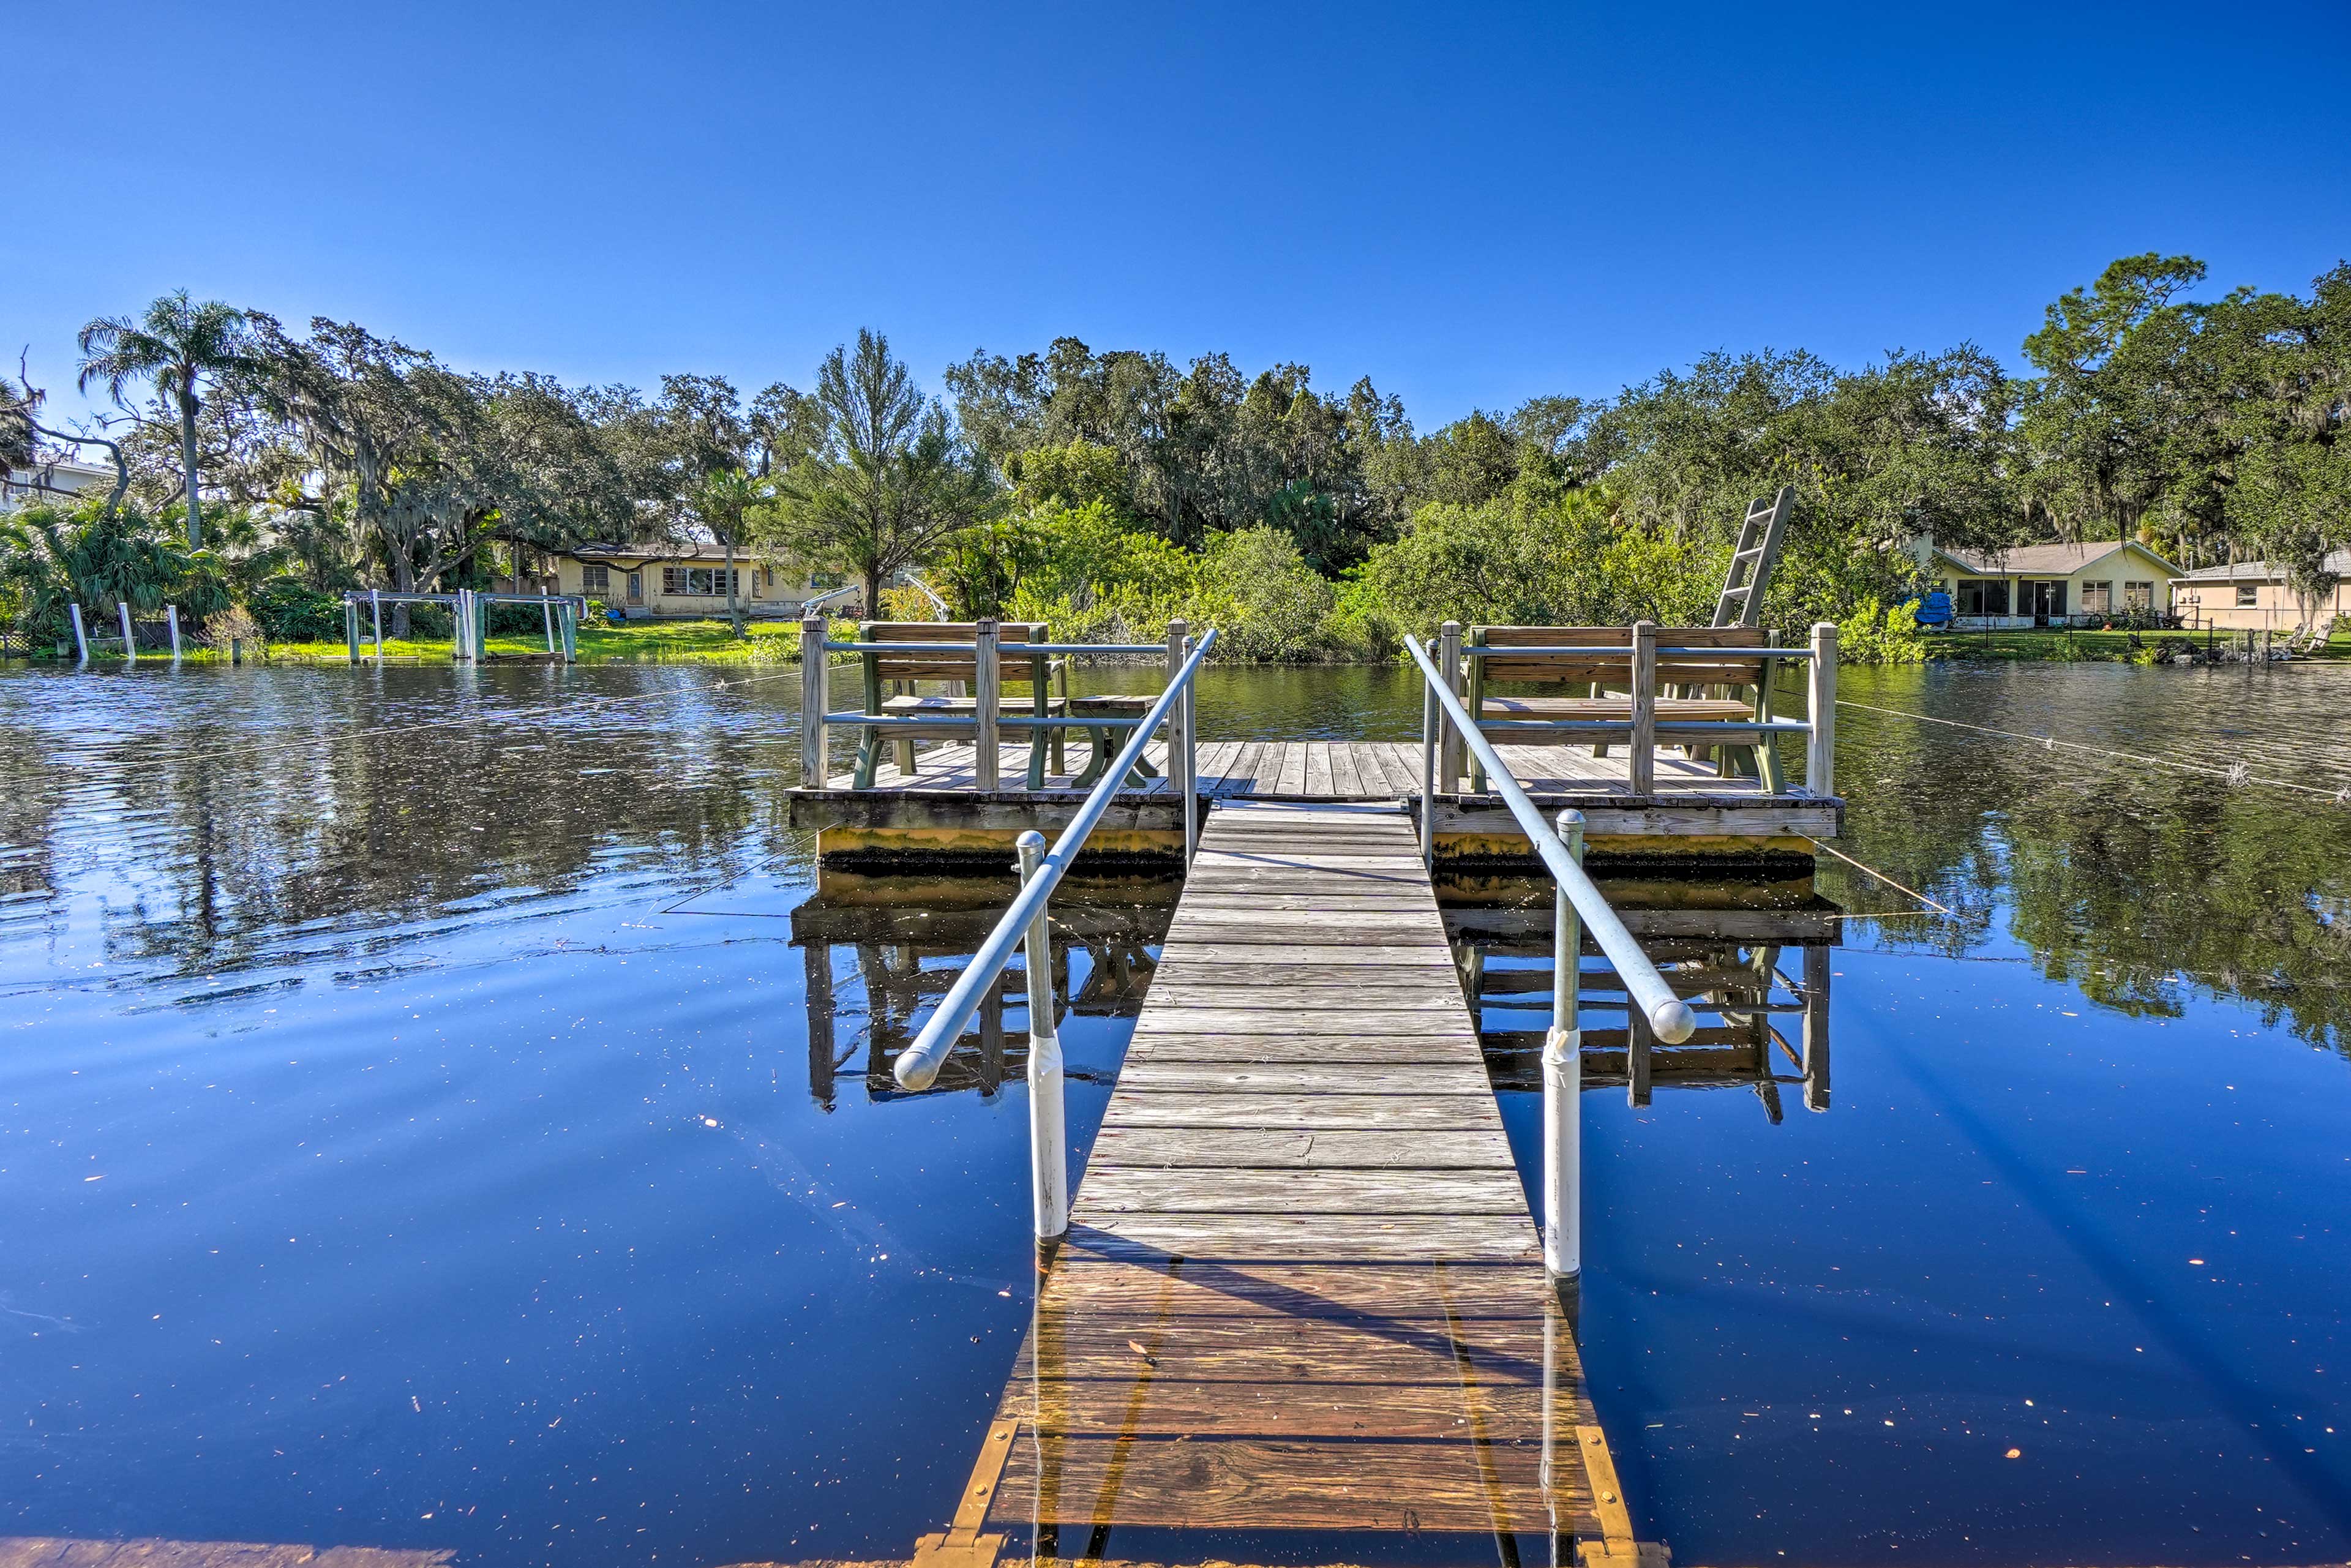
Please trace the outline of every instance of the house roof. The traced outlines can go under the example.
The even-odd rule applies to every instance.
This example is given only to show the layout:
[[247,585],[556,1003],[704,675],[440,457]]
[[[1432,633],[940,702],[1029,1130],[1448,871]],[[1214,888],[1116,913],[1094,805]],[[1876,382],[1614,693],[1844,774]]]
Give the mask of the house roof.
[[1955,550],[1938,547],[1935,553],[1965,570],[1991,575],[2070,575],[2126,549],[2134,549],[2162,567],[2168,573],[2178,575],[2178,568],[2137,540],[2055,543],[2016,546],[1999,552]]
[[[2179,573],[2180,580],[2254,581],[2283,581],[2286,574],[2283,567],[2260,559],[2217,565]],[[2325,559],[2324,570],[2341,577],[2351,577],[2351,549],[2331,551]]]

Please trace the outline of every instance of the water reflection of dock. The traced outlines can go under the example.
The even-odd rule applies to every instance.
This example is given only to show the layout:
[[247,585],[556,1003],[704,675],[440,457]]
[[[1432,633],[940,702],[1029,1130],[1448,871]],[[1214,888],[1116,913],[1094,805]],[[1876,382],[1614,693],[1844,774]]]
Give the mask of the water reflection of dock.
[[[1648,1105],[1656,1087],[1751,1089],[1772,1124],[1782,1120],[1782,1088],[1800,1089],[1805,1108],[1823,1112],[1830,1106],[1830,951],[1840,940],[1842,912],[1805,890],[1760,888],[1746,907],[1695,907],[1690,895],[1730,900],[1739,888],[1610,889],[1628,927],[1636,934],[1673,988],[1702,1019],[1687,1040],[1660,1043],[1613,969],[1586,966],[1579,975],[1579,1010],[1606,1022],[1582,1030],[1582,1089],[1623,1088],[1634,1105]],[[1541,1092],[1541,1056],[1556,980],[1549,909],[1456,906],[1447,909],[1447,925],[1496,1089]],[[1666,903],[1642,904],[1642,893],[1677,895]]]
[[[922,1020],[987,936],[999,911],[1002,893],[994,883],[964,879],[834,876],[827,877],[825,894],[791,912],[792,945],[803,952],[810,1093],[820,1104],[832,1105],[842,1072],[861,1073],[868,1097],[879,1101],[908,1097],[892,1074],[896,1057],[914,1039]],[[1152,951],[1165,937],[1179,887],[1167,881],[1119,880],[1071,884],[1072,897],[1052,909],[1055,1025],[1069,1017],[1131,1018],[1139,1012],[1155,965]],[[1030,1028],[1024,976],[1008,972],[992,982],[978,1007],[978,1050],[952,1057],[927,1093],[970,1091],[990,1095],[1024,1074]],[[867,1023],[862,1040],[841,1040],[843,990],[862,988]]]

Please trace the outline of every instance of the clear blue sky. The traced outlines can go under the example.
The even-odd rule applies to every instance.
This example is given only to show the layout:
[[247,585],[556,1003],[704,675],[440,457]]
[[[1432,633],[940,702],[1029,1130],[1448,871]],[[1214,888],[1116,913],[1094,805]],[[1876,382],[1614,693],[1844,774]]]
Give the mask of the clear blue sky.
[[2228,6],[1279,5],[1186,6],[516,3],[348,5],[87,0],[11,9],[6,131],[12,192],[0,232],[0,334],[71,407],[72,331],[177,286],[303,322],[316,313],[352,319],[470,367],[648,384],[669,370],[807,385],[819,355],[865,323],[882,329],[926,381],[977,347],[1010,352],[1073,333],[1093,345],[1307,362],[1326,389],[1364,375],[1405,397],[1420,428],[1550,391],[1598,394],[1713,348],[1807,347],[1842,363],[1971,338],[2011,361],[2045,303],[2118,255],[2152,249],[2205,257],[2216,283],[2296,288],[2351,250],[2351,7],[2335,0]]

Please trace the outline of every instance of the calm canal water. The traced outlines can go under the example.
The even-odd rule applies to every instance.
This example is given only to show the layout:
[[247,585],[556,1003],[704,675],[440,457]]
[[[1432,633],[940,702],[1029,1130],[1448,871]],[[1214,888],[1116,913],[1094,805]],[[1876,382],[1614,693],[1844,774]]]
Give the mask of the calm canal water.
[[[895,1094],[885,1068],[1010,887],[876,883],[812,899],[810,844],[781,825],[796,761],[797,676],[685,668],[159,668],[0,674],[0,1532],[454,1549],[461,1564],[672,1563],[898,1555],[944,1521],[1025,1328],[1029,1267],[1019,1040],[957,1061],[946,1093]],[[2295,1563],[2351,1557],[2351,812],[2332,799],[2351,779],[2351,670],[2187,671],[2047,665],[1845,673],[1855,701],[2312,784],[2314,793],[2099,758],[1856,707],[1840,718],[1850,854],[1939,906],[1826,861],[1819,890],[1851,915],[1833,952],[1834,1105],[1772,1117],[1744,1090],[1588,1092],[1584,1359],[1642,1526],[1688,1561]],[[1170,908],[1171,886],[1120,881],[1067,898],[1072,1132],[1092,1138]],[[1205,735],[1416,733],[1417,693],[1392,671],[1218,674],[1200,700]],[[1529,1154],[1536,1102],[1505,1087],[1505,1114]]]

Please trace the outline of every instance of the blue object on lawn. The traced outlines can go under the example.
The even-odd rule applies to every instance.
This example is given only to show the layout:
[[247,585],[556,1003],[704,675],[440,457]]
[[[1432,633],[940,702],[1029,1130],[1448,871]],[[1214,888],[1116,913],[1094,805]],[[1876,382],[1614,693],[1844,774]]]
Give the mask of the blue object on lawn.
[[1915,613],[1915,620],[1923,626],[1935,627],[1946,626],[1951,622],[1953,615],[1950,597],[1947,591],[1938,590],[1927,594]]

